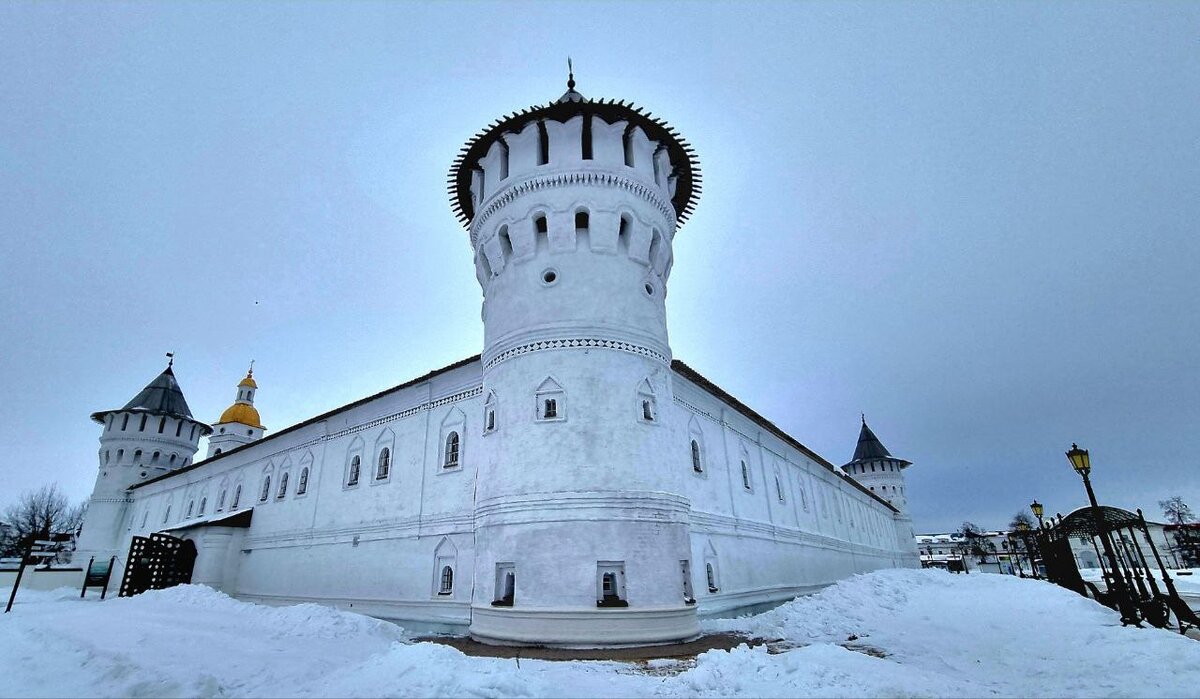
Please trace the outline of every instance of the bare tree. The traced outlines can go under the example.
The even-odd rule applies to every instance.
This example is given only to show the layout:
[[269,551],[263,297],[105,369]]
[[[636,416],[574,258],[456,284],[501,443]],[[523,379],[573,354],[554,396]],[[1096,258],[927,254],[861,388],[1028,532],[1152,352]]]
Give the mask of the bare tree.
[[4,542],[6,555],[15,555],[28,537],[47,539],[53,534],[68,532],[74,535],[87,505],[83,504],[72,507],[56,482],[42,487],[35,491],[27,491],[21,495],[17,502],[6,509],[3,518],[10,528],[8,540]]
[[1166,500],[1159,501],[1160,508],[1162,508],[1164,516],[1171,524],[1182,525],[1196,520],[1195,515],[1191,512],[1190,508],[1183,500],[1181,496],[1174,496]]
[[1021,529],[1020,525],[1024,524],[1026,526],[1031,529],[1037,528],[1033,519],[1029,513],[1022,509],[1016,512],[1009,524],[1009,531],[1015,531]]
[[967,555],[974,555],[980,563],[986,563],[989,556],[995,554],[995,546],[979,526],[969,521],[964,521],[960,529],[957,533],[958,539],[957,547],[964,560]]

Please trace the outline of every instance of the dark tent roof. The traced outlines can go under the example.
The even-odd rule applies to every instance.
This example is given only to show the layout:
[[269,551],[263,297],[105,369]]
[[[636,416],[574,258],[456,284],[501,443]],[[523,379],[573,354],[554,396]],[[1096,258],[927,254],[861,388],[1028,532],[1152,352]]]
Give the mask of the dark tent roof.
[[102,423],[107,415],[116,412],[144,412],[178,418],[194,419],[171,367],[167,368],[119,410],[100,411],[92,414],[92,420]]
[[900,462],[904,467],[912,463],[892,456],[886,448],[867,425],[864,416],[858,441],[852,460],[846,466],[857,463],[883,459],[889,459]]
[[[1062,519],[1053,529],[1062,536],[1098,536],[1101,532],[1101,528],[1096,520],[1095,513],[1091,507],[1085,506],[1074,511]],[[1099,506],[1103,523],[1103,531],[1110,532],[1129,527],[1140,525],[1140,519],[1137,515],[1122,509],[1109,506]]]

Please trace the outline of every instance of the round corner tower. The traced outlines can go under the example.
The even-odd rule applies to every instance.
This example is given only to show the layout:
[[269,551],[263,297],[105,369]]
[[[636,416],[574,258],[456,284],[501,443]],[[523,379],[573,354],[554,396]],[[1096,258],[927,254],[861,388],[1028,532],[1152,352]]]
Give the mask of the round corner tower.
[[688,503],[671,468],[671,355],[665,319],[666,287],[673,261],[672,242],[677,227],[692,212],[699,190],[698,164],[690,147],[667,124],[624,102],[585,99],[570,80],[562,98],[496,121],[469,142],[452,168],[450,185],[453,207],[468,230],[483,299],[485,345],[481,356],[485,400],[476,496],[476,559],[471,634],[486,642],[594,645],[675,641],[699,634],[694,602],[686,598],[683,576],[689,568]]
[[100,411],[91,414],[92,420],[103,426],[100,441],[98,473],[80,534],[77,557],[95,556],[99,561],[113,555],[123,558],[125,553],[122,549],[126,532],[132,525],[128,508],[131,499],[128,490],[130,486],[190,465],[197,450],[200,437],[212,433],[209,426],[194,419],[174,374],[172,360],[166,368],[140,392],[120,409]]
[[[916,555],[917,551],[912,521],[908,508],[904,472],[912,462],[892,455],[876,436],[866,423],[864,414],[857,444],[852,460],[841,467],[845,473],[896,508],[894,520],[898,549]],[[895,565],[901,565],[899,557]]]

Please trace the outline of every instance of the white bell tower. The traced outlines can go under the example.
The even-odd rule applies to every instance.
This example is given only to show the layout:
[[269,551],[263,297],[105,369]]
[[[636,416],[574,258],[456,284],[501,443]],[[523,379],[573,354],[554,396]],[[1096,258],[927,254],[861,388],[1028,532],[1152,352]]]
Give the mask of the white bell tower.
[[234,403],[227,408],[214,425],[208,444],[207,459],[261,438],[266,429],[261,423],[260,415],[254,405],[254,396],[258,387],[253,375],[253,361],[246,375],[237,386],[237,396]]
[[699,188],[698,166],[690,147],[667,124],[624,102],[585,99],[570,78],[567,92],[551,104],[533,107],[494,123],[469,142],[450,173],[453,206],[468,229],[483,300],[485,344],[482,354],[485,412],[479,419],[482,457],[476,487],[476,559],[471,634],[481,640],[500,643],[614,644],[680,640],[700,633],[693,602],[687,601],[679,571],[689,556],[689,508],[679,470],[664,466],[678,460],[673,426],[671,357],[664,306],[676,228],[693,209]]

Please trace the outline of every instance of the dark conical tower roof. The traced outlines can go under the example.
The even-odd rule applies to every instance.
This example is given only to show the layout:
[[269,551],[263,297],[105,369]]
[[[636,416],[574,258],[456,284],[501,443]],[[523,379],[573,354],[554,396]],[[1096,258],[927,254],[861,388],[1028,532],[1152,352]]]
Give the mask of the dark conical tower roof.
[[192,418],[192,414],[171,368],[168,367],[123,407],[122,411],[144,411],[176,417]]
[[852,460],[846,466],[857,463],[883,459],[889,459],[900,462],[904,467],[912,463],[892,456],[866,423],[864,416],[856,448]]
[[877,459],[891,457],[890,453],[886,448],[879,440],[866,423],[864,418],[861,428],[860,433],[852,461],[857,461]]
[[120,409],[96,412],[91,416],[94,421],[102,423],[107,415],[118,412],[143,412],[177,418],[194,419],[170,364],[166,369],[147,385]]

